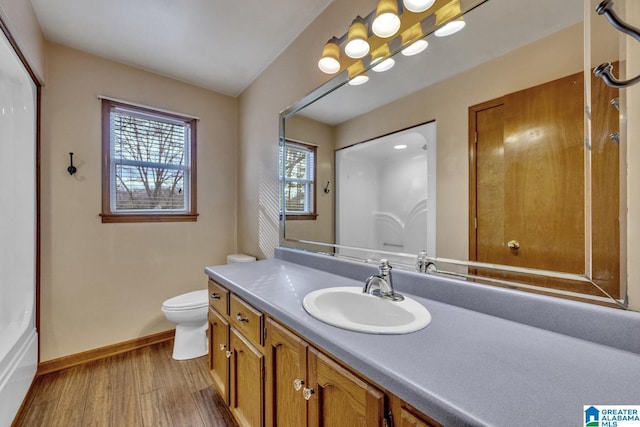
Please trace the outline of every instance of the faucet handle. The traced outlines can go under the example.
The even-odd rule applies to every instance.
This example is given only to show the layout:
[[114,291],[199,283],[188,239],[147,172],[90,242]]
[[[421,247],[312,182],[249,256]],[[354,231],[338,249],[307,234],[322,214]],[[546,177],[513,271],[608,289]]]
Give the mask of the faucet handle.
[[386,259],[380,259],[379,267],[378,267],[380,274],[388,274],[391,270],[392,268],[388,260]]
[[424,250],[420,250],[417,256],[416,263],[416,270],[423,273],[426,272],[426,268],[428,261],[428,256],[426,251]]

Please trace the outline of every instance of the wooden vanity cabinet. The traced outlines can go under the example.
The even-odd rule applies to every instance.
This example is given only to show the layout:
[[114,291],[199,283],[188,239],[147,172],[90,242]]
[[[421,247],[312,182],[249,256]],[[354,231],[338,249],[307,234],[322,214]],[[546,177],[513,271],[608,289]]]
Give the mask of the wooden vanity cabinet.
[[309,414],[308,427],[355,426],[380,427],[384,426],[384,394],[374,386],[365,382],[314,348],[309,350],[309,382],[313,387],[313,395],[309,400]]
[[263,314],[258,311],[216,282],[209,280],[210,303],[209,312],[209,363],[210,375],[216,388],[223,399],[228,405],[233,416],[241,427],[263,427],[264,377],[264,357],[262,353],[263,327]]
[[264,389],[263,385],[264,373],[264,355],[257,349],[235,328],[231,328],[230,344],[231,348],[230,399],[230,409],[236,420],[241,427],[261,427],[263,423],[263,415]]
[[291,332],[271,319],[267,319],[267,337],[265,347],[267,359],[266,426],[270,427],[283,426],[308,426],[313,427],[360,426],[381,427],[383,424],[385,397],[381,391],[359,378]]
[[225,288],[211,279],[208,283],[209,295],[209,301],[210,307],[216,311],[220,314],[227,320],[229,319],[230,292]]
[[392,396],[392,412],[394,415],[394,427],[443,427],[443,426],[430,418],[395,396]]
[[230,360],[228,353],[230,345],[230,326],[228,321],[223,318],[217,311],[210,307],[208,316],[209,320],[209,359],[210,375],[215,386],[225,403],[229,404]]
[[294,332],[265,315],[214,281],[209,282],[211,301],[209,313],[210,374],[216,388],[227,404],[237,423],[242,427],[343,427],[442,427],[396,397],[379,389],[310,344]]
[[256,347],[262,347],[264,343],[263,340],[264,318],[263,314],[251,306],[235,295],[231,293],[229,302],[230,306],[230,324],[236,329]]
[[265,415],[265,427],[292,426],[305,426],[307,422],[307,402],[303,395],[304,389],[307,385],[307,355],[309,345],[302,339],[269,318],[266,322],[266,339],[265,346],[266,368]]

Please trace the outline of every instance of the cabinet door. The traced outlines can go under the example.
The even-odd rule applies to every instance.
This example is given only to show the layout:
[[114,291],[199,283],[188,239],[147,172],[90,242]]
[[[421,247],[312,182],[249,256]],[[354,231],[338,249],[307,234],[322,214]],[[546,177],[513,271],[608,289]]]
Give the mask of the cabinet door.
[[229,402],[229,395],[228,391],[229,385],[229,359],[227,353],[229,350],[229,323],[216,311],[211,308],[209,310],[209,359],[210,375],[216,388],[227,405]]
[[432,427],[436,424],[432,424],[427,421],[422,419],[410,412],[403,407],[400,411],[400,419],[398,427]]
[[265,349],[266,355],[265,425],[269,427],[286,426],[305,426],[307,422],[307,402],[303,396],[303,390],[307,386],[307,354],[308,344],[303,340],[276,323],[269,318],[266,322],[267,334]]
[[392,401],[393,408],[392,412],[394,415],[395,427],[442,427],[442,425],[433,420],[410,405],[393,395],[393,403]]
[[231,389],[231,395],[230,408],[236,420],[241,427],[261,427],[263,423],[263,375],[264,357],[255,347],[233,328],[231,328],[230,342],[231,346],[231,373],[230,377]]
[[313,348],[309,348],[309,378],[313,393],[309,401],[309,427],[333,427],[342,426],[349,427],[353,426],[382,427],[384,411],[384,394],[376,388],[358,378],[336,363]]

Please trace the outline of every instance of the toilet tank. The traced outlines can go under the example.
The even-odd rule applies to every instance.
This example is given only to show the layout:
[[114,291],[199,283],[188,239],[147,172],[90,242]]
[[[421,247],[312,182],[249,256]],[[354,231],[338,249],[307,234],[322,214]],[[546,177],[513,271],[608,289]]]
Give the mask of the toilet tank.
[[256,261],[256,258],[252,256],[244,254],[231,254],[227,256],[227,264],[240,263],[251,262]]

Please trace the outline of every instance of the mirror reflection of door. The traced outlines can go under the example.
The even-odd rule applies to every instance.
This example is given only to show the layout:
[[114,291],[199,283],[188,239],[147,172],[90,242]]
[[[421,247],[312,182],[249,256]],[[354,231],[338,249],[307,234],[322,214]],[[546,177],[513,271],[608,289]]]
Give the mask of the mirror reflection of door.
[[[588,273],[585,264],[585,172],[583,93],[584,73],[578,73],[470,107],[470,259],[481,262],[581,274]],[[607,135],[617,132],[617,113],[609,100],[618,96],[594,79],[593,114],[592,178],[593,210],[598,210],[598,222],[593,224],[593,278],[615,297],[619,294],[618,163],[618,147]],[[559,285],[566,290],[597,294],[597,290],[588,285],[568,281]],[[537,285],[558,287],[559,283],[547,278],[534,279]],[[501,278],[518,279],[514,275],[498,274]],[[605,203],[599,198],[606,192]]]

